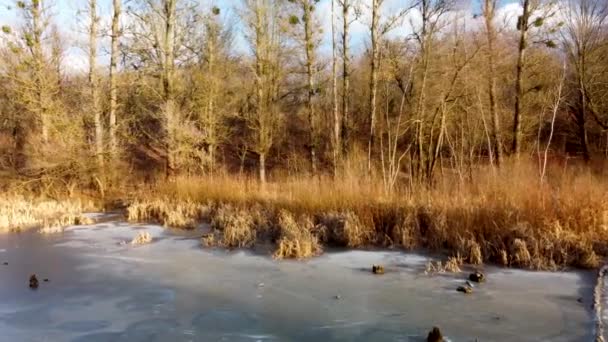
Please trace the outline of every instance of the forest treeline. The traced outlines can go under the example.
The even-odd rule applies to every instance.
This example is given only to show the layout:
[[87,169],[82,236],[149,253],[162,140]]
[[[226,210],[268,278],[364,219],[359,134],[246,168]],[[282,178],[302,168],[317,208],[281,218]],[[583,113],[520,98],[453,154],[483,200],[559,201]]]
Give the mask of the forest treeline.
[[[109,20],[101,20],[98,0],[86,0],[77,14],[87,33],[88,73],[72,72],[65,60],[68,39],[62,35],[52,2],[44,0],[14,1],[7,10],[18,19],[14,25],[3,25],[0,40],[0,168],[4,175],[69,186],[101,185],[131,176],[136,179],[173,178],[179,175],[249,174],[265,182],[269,175],[336,175],[356,166],[363,175],[374,175],[389,192],[399,184],[428,183],[445,169],[465,180],[481,164],[499,169],[507,160],[534,159],[542,179],[548,161],[573,159],[604,161],[608,155],[608,2],[593,0],[520,0],[520,11],[512,21],[504,18],[499,0],[406,0],[398,10],[387,8],[386,0],[234,0],[231,16],[223,9],[188,0],[113,0]],[[356,22],[367,26],[369,38],[362,47],[354,46],[352,27]],[[324,14],[317,8],[331,1],[331,26],[322,24]],[[393,30],[407,28],[408,35],[394,35]]]

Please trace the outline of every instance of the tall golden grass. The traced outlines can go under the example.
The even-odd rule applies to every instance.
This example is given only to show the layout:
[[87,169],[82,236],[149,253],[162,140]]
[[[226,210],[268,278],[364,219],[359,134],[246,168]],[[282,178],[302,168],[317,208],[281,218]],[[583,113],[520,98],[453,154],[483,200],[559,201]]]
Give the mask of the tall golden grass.
[[[425,185],[397,188],[390,192],[386,191],[381,181],[367,180],[357,176],[306,178],[286,178],[263,184],[248,178],[221,177],[203,178],[182,177],[171,183],[159,184],[152,192],[142,193],[140,203],[161,198],[168,202],[205,205],[211,222],[222,221],[215,229],[228,235],[224,244],[231,246],[250,246],[262,236],[277,243],[279,251],[277,256],[302,258],[300,253],[287,252],[298,235],[312,243],[314,239],[301,229],[306,229],[322,244],[354,248],[383,247],[432,250],[460,256],[470,263],[492,262],[502,265],[538,269],[556,269],[567,266],[588,268],[597,267],[601,259],[608,255],[608,179],[586,169],[550,167],[542,184],[534,165],[520,162],[500,169],[480,168],[472,171],[470,180],[463,180],[456,176],[445,175],[432,186]],[[312,222],[299,229],[281,230],[288,217],[297,217],[308,216]],[[224,205],[229,205],[232,211],[229,219],[216,217]],[[199,219],[196,209],[189,217]],[[310,249],[311,256],[318,251],[316,247]]]
[[291,213],[281,209],[278,220],[279,231],[279,239],[277,243],[277,248],[274,253],[274,257],[279,259],[288,258],[292,258],[301,259],[316,255],[321,253],[322,249],[319,243],[318,238],[314,233],[314,226],[312,220],[307,216],[301,216],[298,221]]
[[42,232],[52,232],[61,231],[61,227],[72,225],[87,224],[93,222],[82,214],[90,205],[86,204],[82,201],[77,199],[59,201],[27,198],[23,196],[7,194],[0,195],[0,196],[0,232],[15,231],[19,231],[32,228],[43,228]]
[[228,248],[250,247],[256,242],[257,230],[261,229],[255,225],[253,215],[250,211],[243,209],[236,209],[229,205],[220,206],[215,212],[211,224],[212,228],[222,236],[221,245]]
[[131,222],[154,222],[159,223],[166,227],[190,229],[195,228],[198,222],[206,218],[208,214],[208,206],[188,200],[179,200],[163,197],[146,200],[137,200],[130,204],[127,209],[127,219]]

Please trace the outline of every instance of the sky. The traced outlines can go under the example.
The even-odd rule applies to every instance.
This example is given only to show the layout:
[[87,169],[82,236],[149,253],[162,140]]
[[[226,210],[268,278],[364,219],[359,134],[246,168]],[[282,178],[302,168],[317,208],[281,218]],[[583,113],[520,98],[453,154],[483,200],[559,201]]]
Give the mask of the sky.
[[[78,11],[86,6],[87,0],[44,0],[52,4],[54,20],[65,40],[65,52],[64,65],[68,72],[82,72],[87,69],[88,63],[85,50],[87,37],[83,20],[79,18]],[[351,43],[355,54],[365,48],[369,39],[369,32],[368,25],[371,15],[365,3],[369,4],[372,0],[359,0],[364,3],[363,14],[360,19],[351,25]],[[317,5],[316,14],[324,32],[323,42],[321,46],[321,53],[328,56],[331,51],[331,0],[321,0]],[[498,18],[501,24],[512,26],[522,8],[516,0],[501,0]],[[412,26],[419,22],[419,13],[411,10],[401,24],[390,32],[389,36],[393,38],[405,37],[412,32]],[[0,26],[9,25],[14,27],[18,26],[19,19],[14,10],[6,9],[10,6],[14,7],[14,0],[0,0]],[[220,7],[224,15],[233,17],[238,16],[237,9],[242,0],[197,0],[204,6],[210,6],[214,5]],[[462,4],[461,8],[455,15],[460,15],[473,25],[479,24],[479,19],[473,19],[473,14],[479,11],[479,5],[478,0],[461,0]],[[112,0],[97,0],[102,24],[109,26]],[[385,0],[382,13],[388,15],[396,13],[403,7],[405,0]],[[237,35],[235,46],[236,51],[245,53],[248,51],[248,46],[241,35]],[[107,64],[107,41],[102,43],[98,64],[103,65]],[[123,8],[129,5],[124,3]]]

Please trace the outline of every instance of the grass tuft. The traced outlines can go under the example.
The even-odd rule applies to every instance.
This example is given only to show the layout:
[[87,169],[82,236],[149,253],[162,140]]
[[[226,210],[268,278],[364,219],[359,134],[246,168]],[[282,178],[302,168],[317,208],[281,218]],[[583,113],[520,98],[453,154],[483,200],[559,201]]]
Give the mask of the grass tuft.
[[278,225],[280,230],[280,236],[278,242],[278,246],[273,256],[278,259],[292,258],[299,259],[308,258],[320,254],[322,250],[317,237],[313,233],[314,226],[312,220],[307,216],[300,217],[297,221],[292,214],[284,210],[279,213]]
[[30,199],[20,196],[0,195],[0,232],[15,231],[20,231],[32,228],[45,228],[46,232],[57,231],[62,227],[73,225],[91,224],[92,220],[80,214],[90,207],[79,200],[68,200],[62,201]]
[[173,200],[166,198],[161,199],[145,200],[136,201],[128,206],[127,210],[128,220],[131,222],[154,222],[159,223],[166,227],[189,229],[195,228],[199,221],[207,217],[210,209],[208,205],[200,204],[189,201],[183,201]]
[[429,261],[426,265],[425,270],[425,274],[429,275],[445,273],[458,273],[462,272],[461,267],[464,263],[464,259],[459,256],[449,257],[447,261],[444,262],[440,261]]
[[511,247],[511,260],[510,264],[514,266],[525,267],[529,267],[532,263],[532,257],[528,249],[526,242],[521,239],[517,238],[513,240]]
[[362,247],[373,244],[375,236],[375,233],[372,226],[365,225],[353,211],[347,211],[346,212],[340,213],[331,212],[326,214],[322,214],[320,219],[321,225],[325,226],[327,231],[327,236],[328,242],[334,245],[353,248]]
[[212,219],[211,225],[215,232],[222,234],[220,242],[223,247],[230,248],[235,248],[252,247],[256,239],[256,229],[254,223],[254,217],[249,211],[238,209],[230,205],[221,205],[215,212]]
[[148,244],[152,242],[152,237],[150,233],[148,232],[139,232],[137,236],[133,238],[132,242],[131,240],[131,245],[141,245]]

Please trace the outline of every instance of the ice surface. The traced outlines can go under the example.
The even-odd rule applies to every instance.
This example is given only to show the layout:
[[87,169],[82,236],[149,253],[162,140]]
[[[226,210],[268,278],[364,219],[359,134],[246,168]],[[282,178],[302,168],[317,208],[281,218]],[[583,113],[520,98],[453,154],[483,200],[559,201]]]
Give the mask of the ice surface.
[[[30,232],[0,236],[0,301],[0,341],[345,341],[424,341],[428,331],[436,325],[453,341],[592,341],[593,320],[591,310],[594,275],[591,271],[555,273],[508,270],[486,267],[487,282],[475,288],[470,296],[455,291],[468,274],[427,276],[422,272],[429,257],[393,251],[336,251],[308,261],[276,261],[266,256],[243,251],[226,251],[201,248],[198,238],[203,231],[182,232],[151,225],[133,225],[122,222],[106,222],[94,225],[69,228],[62,234],[48,236]],[[153,235],[153,243],[141,246],[132,246],[127,243],[143,229]],[[49,278],[49,282],[41,282],[38,290],[30,290],[27,284],[32,272],[40,279]],[[386,275],[373,275],[370,270],[372,264],[383,264],[386,269]]]

